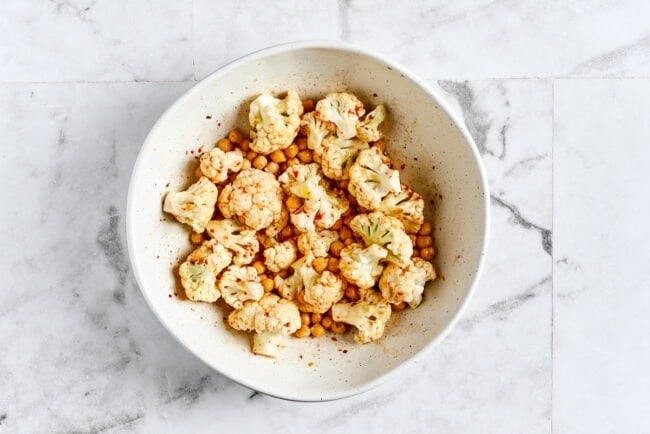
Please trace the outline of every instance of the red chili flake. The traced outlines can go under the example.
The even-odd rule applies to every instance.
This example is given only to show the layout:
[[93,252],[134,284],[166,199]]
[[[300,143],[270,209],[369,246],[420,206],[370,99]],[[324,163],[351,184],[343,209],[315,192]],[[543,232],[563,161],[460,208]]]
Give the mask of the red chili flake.
[[418,158],[416,157],[413,158],[415,159],[413,160],[418,161]]
[[161,257],[159,255],[155,257],[158,259]]
[[404,169],[406,166],[407,165],[403,164],[400,166],[400,170],[404,170]]
[[[197,152],[202,153],[203,151],[203,145],[198,148]],[[417,161],[417,158],[416,159]]]
[[332,341],[337,342],[338,339],[335,337],[331,337],[331,339]]
[[175,292],[174,295],[177,296],[179,295]]
[[377,97],[379,95],[377,93],[373,93],[373,97]]
[[343,351],[344,354],[348,352],[347,348],[346,350],[345,348]]
[[303,355],[299,355],[299,359],[303,359]]
[[168,182],[165,186],[167,189],[170,185],[170,182]]
[[172,294],[168,294],[168,298],[172,298]]
[[435,201],[433,200],[429,200],[429,203],[432,205],[436,204],[435,203]]
[[185,156],[186,155],[189,153],[187,149],[185,152]]
[[196,151],[192,150],[190,152],[191,154],[195,154],[193,153]]
[[221,122],[218,122],[217,125],[219,127],[221,127]]
[[210,119],[213,117],[210,115],[206,115],[206,119]]

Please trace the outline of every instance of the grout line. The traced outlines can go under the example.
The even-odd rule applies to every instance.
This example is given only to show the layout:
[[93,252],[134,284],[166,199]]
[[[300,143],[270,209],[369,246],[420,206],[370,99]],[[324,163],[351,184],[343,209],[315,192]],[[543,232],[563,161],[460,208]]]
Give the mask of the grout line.
[[[554,405],[553,399],[554,391],[554,331],[555,278],[554,273],[555,269],[554,254],[555,249],[551,249],[551,254],[551,379],[550,414],[550,422],[551,434],[553,433]],[[552,110],[551,129],[551,164],[552,168],[551,177],[551,231],[555,236],[554,225],[555,220],[554,213],[554,193],[555,185],[554,181],[555,175],[555,161],[554,157],[555,143],[555,81],[551,81],[552,99],[551,106]],[[555,248],[556,244],[554,241],[553,245]]]
[[136,84],[140,83],[147,84],[164,84],[193,83],[198,81],[194,78],[189,78],[181,80],[95,80],[59,81],[0,81],[0,85],[52,85],[75,84]]
[[190,47],[192,59],[192,79],[196,82],[196,78],[195,55],[195,20],[194,22],[195,16],[195,0],[191,0],[191,18],[190,41]]

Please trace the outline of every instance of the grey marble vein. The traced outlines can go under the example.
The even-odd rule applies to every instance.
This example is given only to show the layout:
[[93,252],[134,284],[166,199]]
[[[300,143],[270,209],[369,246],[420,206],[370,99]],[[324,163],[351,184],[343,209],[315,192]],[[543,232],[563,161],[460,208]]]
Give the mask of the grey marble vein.
[[501,198],[491,194],[491,202],[493,204],[506,209],[512,214],[512,218],[514,223],[528,229],[539,231],[541,236],[542,246],[545,252],[552,256],[553,240],[553,234],[551,230],[543,228],[523,218],[516,206],[507,202]]

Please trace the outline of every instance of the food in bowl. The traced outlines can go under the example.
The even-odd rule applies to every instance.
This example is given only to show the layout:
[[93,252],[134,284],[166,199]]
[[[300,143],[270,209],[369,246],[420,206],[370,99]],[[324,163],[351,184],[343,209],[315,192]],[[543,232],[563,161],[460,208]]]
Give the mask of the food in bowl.
[[236,129],[199,157],[200,165],[195,169],[196,182],[184,191],[167,193],[162,209],[191,228],[190,241],[198,246],[179,267],[180,282],[189,300],[211,303],[221,299],[232,309],[226,323],[235,330],[254,332],[252,349],[255,354],[276,357],[283,344],[282,336],[321,337],[328,333],[345,333],[351,325],[356,331],[354,341],[363,344],[381,339],[392,311],[403,311],[407,305],[414,309],[421,303],[426,282],[437,278],[431,261],[435,255],[430,224],[424,221],[424,202],[421,196],[400,182],[399,171],[393,168],[380,127],[387,115],[386,108],[380,104],[367,114],[363,103],[353,94],[344,92],[330,93],[319,101],[303,100],[290,89],[282,98],[267,92],[254,99],[249,108],[250,140]]

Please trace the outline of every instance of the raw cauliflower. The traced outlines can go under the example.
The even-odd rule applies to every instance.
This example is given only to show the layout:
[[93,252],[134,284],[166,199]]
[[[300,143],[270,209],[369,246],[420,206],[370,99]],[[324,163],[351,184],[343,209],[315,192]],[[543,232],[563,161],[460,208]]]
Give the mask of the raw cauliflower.
[[388,251],[382,247],[376,244],[372,244],[364,249],[359,243],[353,243],[341,250],[340,257],[339,266],[341,274],[350,282],[356,285],[360,288],[369,288],[375,285],[376,280],[382,273],[384,267],[380,262],[388,256]]
[[313,150],[316,155],[320,156],[322,152],[322,146],[323,139],[331,133],[336,130],[336,126],[332,123],[320,119],[316,116],[316,112],[311,112],[307,113],[302,117],[301,124],[301,130],[303,134],[307,136],[307,145],[309,149]]
[[254,229],[259,230],[269,227],[276,220],[281,219],[282,205],[282,192],[279,183],[273,174],[252,168],[241,171],[232,183],[225,186],[220,195],[218,203],[221,212],[227,219],[237,215],[241,222]]
[[268,269],[273,272],[278,272],[288,268],[296,259],[297,254],[295,245],[293,241],[289,240],[277,244],[264,250],[265,264]]
[[327,270],[320,274],[312,267],[313,256],[307,255],[290,265],[294,270],[294,274],[285,279],[276,276],[278,291],[284,298],[292,300],[296,298],[301,291],[303,295],[299,307],[301,311],[315,313],[325,313],[330,308],[332,304],[340,300],[344,296],[343,281],[333,273]]
[[206,177],[201,177],[197,182],[193,184],[185,191],[167,193],[164,201],[163,210],[175,216],[178,221],[192,227],[193,231],[198,233],[202,233],[213,214],[215,205],[218,197],[218,188]]
[[354,217],[350,223],[350,228],[358,235],[362,237],[366,245],[377,244],[387,249],[389,254],[386,259],[391,262],[399,264],[406,264],[413,253],[413,246],[409,237],[406,233],[402,222],[398,219],[393,217],[387,216],[380,212],[373,212],[369,214],[360,214]]
[[243,265],[250,264],[259,250],[259,243],[256,237],[255,231],[238,224],[237,222],[231,219],[215,220],[209,222],[206,229],[207,234],[217,242],[225,247],[234,253],[233,263],[237,265]]
[[287,194],[292,194],[304,200],[303,205],[290,213],[291,222],[301,232],[313,231],[317,229],[327,229],[333,225],[349,207],[349,203],[341,192],[331,191],[322,176],[320,166],[315,163],[310,164],[296,164],[288,168],[278,179]]
[[333,136],[329,136],[324,139],[322,147],[323,151],[321,157],[322,171],[329,178],[337,180],[342,180],[349,179],[349,170],[360,151],[370,148],[367,142],[356,139],[341,139]]
[[383,300],[379,294],[370,288],[365,290],[360,290],[360,300],[354,303],[337,303],[332,306],[332,317],[334,321],[343,322],[351,325],[357,328],[357,333],[354,338],[356,342],[362,344],[372,342],[382,337],[385,330],[386,323],[390,319],[392,311],[390,304]]
[[244,331],[254,331],[253,344],[253,353],[272,357],[276,357],[282,345],[282,336],[292,334],[301,327],[300,313],[296,305],[292,302],[281,298],[274,294],[268,294],[264,295],[259,301],[246,301],[241,308],[230,313],[228,317],[228,323],[233,329]]
[[243,154],[241,150],[237,149],[227,152],[225,152],[218,148],[214,148],[200,157],[200,166],[201,172],[213,182],[218,183],[225,181],[228,177],[229,172],[233,173],[241,170],[243,162]]
[[375,146],[360,152],[356,160],[349,169],[349,181],[348,190],[357,200],[360,205],[369,210],[376,210],[379,206],[383,198],[389,193],[400,193],[401,187],[398,171],[389,168],[390,159],[384,155],[380,149]]
[[201,246],[192,252],[180,266],[179,269],[180,280],[188,299],[195,301],[213,302],[219,299],[221,294],[217,286],[217,277],[221,271],[231,263],[232,255],[225,247],[217,243],[213,240],[208,240],[203,242]]
[[327,257],[331,244],[340,238],[337,231],[323,230],[318,232],[312,231],[301,233],[298,238],[298,250],[304,255],[308,255],[310,254],[315,257]]
[[269,93],[264,93],[257,97],[250,105],[249,121],[252,128],[251,134],[252,142],[249,147],[257,153],[266,154],[288,147],[293,142],[300,128],[300,117],[303,113],[303,107],[301,99],[295,91],[289,90],[284,99],[276,98]]
[[419,194],[414,192],[406,185],[401,185],[401,191],[396,194],[391,192],[383,198],[378,208],[378,210],[389,216],[397,218],[402,222],[407,232],[412,233],[417,233],[424,221],[424,200]]
[[357,121],[356,127],[357,137],[362,140],[368,142],[373,142],[379,140],[382,136],[381,132],[378,128],[379,126],[384,120],[386,116],[386,111],[384,105],[378,105],[374,110],[368,113],[363,121]]
[[425,283],[436,278],[435,270],[432,264],[420,258],[414,258],[404,266],[399,266],[395,264],[388,264],[383,273],[379,281],[379,285],[383,298],[390,303],[397,304],[403,302],[408,302],[411,308],[416,308],[421,302]]
[[356,127],[359,117],[365,115],[365,110],[362,103],[355,95],[348,93],[330,93],[323,99],[318,101],[315,108],[316,116],[323,121],[331,122],[336,125],[338,138],[349,139],[355,136],[357,133]]
[[259,277],[255,268],[250,266],[244,266],[230,265],[223,273],[219,281],[218,286],[222,296],[226,303],[237,310],[242,307],[244,302],[248,300],[259,300],[264,294],[264,290]]

